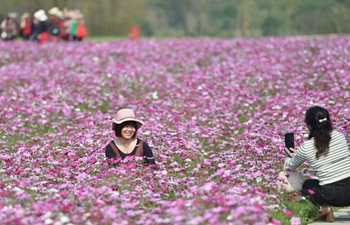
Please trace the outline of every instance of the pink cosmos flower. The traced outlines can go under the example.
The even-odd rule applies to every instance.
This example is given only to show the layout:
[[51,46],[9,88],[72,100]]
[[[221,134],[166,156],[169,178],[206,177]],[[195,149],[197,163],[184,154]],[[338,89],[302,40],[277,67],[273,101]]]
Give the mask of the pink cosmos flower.
[[315,191],[311,190],[312,189],[308,189],[308,191],[311,195],[315,194]]
[[277,179],[281,181],[284,181],[286,179],[283,177],[278,176],[278,178]]
[[299,217],[292,217],[290,220],[291,225],[300,225],[301,222]]
[[183,208],[181,207],[185,206],[185,201],[182,199],[178,199],[177,201],[177,205],[179,208]]
[[289,210],[286,210],[284,211],[285,215],[286,215],[290,217],[294,216],[293,215],[293,212]]
[[[21,223],[26,224],[59,223],[84,224],[88,220],[98,224],[218,224],[228,224],[220,219],[219,213],[231,211],[227,219],[237,224],[281,224],[268,215],[267,210],[280,210],[281,193],[275,188],[276,166],[283,164],[281,133],[289,127],[297,127],[296,143],[301,143],[306,133],[301,116],[310,102],[329,106],[337,128],[349,137],[349,115],[345,108],[349,106],[349,97],[344,87],[349,86],[349,64],[338,58],[347,58],[342,48],[349,43],[350,36],[314,39],[311,43],[308,38],[273,38],[229,40],[203,39],[127,42],[83,43],[79,50],[59,43],[42,48],[19,42],[10,44],[0,43],[1,52],[0,59],[0,88],[3,92],[0,98],[0,158],[5,167],[0,169],[4,175],[0,184],[1,210],[0,220],[5,224]],[[120,162],[118,167],[108,165],[104,152],[105,145],[115,138],[110,122],[117,108],[127,105],[135,109],[138,115],[145,123],[137,135],[142,139],[146,140],[153,151],[160,170],[153,170],[137,162],[142,158],[131,157],[125,160],[110,160],[112,164]],[[300,219],[285,211],[290,219],[292,224],[300,224]],[[310,85],[322,88],[323,92],[309,91]],[[292,80],[295,88],[282,88]],[[313,178],[312,171],[307,169],[304,175]],[[305,78],[305,74],[312,74],[311,81]],[[255,179],[261,177],[262,181],[255,185]],[[38,130],[47,131],[33,136]],[[8,137],[18,141],[8,142]],[[335,99],[330,96],[341,96]],[[166,169],[167,175],[161,172]]]

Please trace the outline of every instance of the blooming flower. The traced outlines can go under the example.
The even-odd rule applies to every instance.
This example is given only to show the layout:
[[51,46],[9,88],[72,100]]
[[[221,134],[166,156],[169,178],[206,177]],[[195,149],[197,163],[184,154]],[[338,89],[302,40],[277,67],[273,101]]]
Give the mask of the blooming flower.
[[286,215],[290,217],[293,216],[293,212],[289,210],[286,210],[284,211],[285,215]]
[[299,217],[292,217],[290,220],[291,225],[300,225],[301,222]]
[[312,189],[308,189],[308,191],[311,195],[315,194],[315,191],[311,190]]
[[[122,41],[97,43],[91,42],[81,43],[77,49],[66,43],[45,44],[41,46],[20,42],[8,43],[0,42],[0,108],[0,182],[1,211],[0,220],[5,224],[62,224],[84,224],[90,222],[98,224],[227,224],[218,214],[227,213],[227,219],[234,224],[280,224],[267,213],[271,210],[279,210],[299,222],[290,210],[285,211],[279,207],[284,193],[276,189],[277,168],[283,165],[283,142],[280,133],[294,126],[299,134],[295,141],[300,144],[306,134],[301,116],[310,104],[330,105],[335,126],[349,138],[349,93],[344,87],[349,87],[349,65],[343,59],[348,58],[348,52],[343,49],[350,41],[349,35],[312,39],[300,37],[249,39],[219,39],[143,40],[139,42]],[[110,123],[118,108],[127,105],[136,109],[139,118],[145,122],[138,134],[139,138],[146,141],[152,149],[159,169],[155,170],[143,165],[144,158],[128,157],[124,159],[106,160],[104,148],[115,136]],[[303,169],[303,175],[311,178],[315,175],[310,169]],[[284,88],[293,80],[293,88]],[[312,91],[320,87],[322,92]],[[284,176],[277,181],[285,180]]]

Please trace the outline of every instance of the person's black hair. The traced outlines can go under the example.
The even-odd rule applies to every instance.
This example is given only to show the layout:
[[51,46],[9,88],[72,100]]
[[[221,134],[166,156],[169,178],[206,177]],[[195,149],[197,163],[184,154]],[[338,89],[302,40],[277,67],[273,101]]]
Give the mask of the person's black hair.
[[331,136],[330,136],[332,129],[333,131],[332,124],[330,118],[329,113],[326,109],[318,106],[315,106],[308,109],[305,115],[305,122],[308,126],[309,130],[309,134],[308,139],[314,138],[314,143],[317,150],[316,157],[317,158],[318,158],[322,155],[327,155],[327,154],[329,150],[329,145],[331,140]]
[[127,126],[131,126],[135,128],[135,132],[133,136],[131,137],[134,139],[136,138],[137,124],[135,121],[127,121],[125,122],[124,122],[120,124],[113,123],[112,125],[112,129],[115,133],[116,137],[121,137],[121,132],[123,128]]

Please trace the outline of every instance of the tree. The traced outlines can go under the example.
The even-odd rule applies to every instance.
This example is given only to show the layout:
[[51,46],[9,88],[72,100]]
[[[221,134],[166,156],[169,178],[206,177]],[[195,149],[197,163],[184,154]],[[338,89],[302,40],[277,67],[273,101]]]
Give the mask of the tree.
[[246,37],[251,35],[251,26],[253,18],[253,14],[255,11],[256,6],[254,0],[241,0],[238,5],[236,24],[235,36],[242,36]]

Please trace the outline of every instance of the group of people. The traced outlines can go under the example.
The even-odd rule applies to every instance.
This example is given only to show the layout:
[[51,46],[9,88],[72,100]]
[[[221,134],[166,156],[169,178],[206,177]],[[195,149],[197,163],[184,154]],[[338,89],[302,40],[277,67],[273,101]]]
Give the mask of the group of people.
[[[294,154],[285,156],[285,170],[294,170],[307,161],[316,173],[318,179],[308,179],[302,183],[301,192],[302,196],[308,196],[311,202],[320,209],[320,213],[313,219],[318,220],[322,220],[330,222],[334,221],[334,215],[331,206],[350,206],[350,172],[349,168],[350,162],[350,154],[348,144],[344,134],[333,129],[329,113],[324,107],[314,106],[309,108],[306,112],[304,121],[309,132],[308,138],[301,146],[290,149]],[[117,112],[116,116],[112,121],[112,128],[116,137],[106,146],[105,151],[106,157],[116,165],[127,156],[136,156],[143,157],[146,163],[150,165],[155,165],[156,163],[151,149],[147,143],[137,138],[136,131],[144,124],[135,117],[135,112],[131,109],[122,109]]]
[[48,11],[48,15],[42,8],[31,15],[25,12],[22,16],[18,27],[13,14],[8,14],[5,20],[3,20],[0,26],[1,30],[1,39],[7,41],[13,40],[19,37],[26,41],[33,41],[43,43],[49,41],[81,41],[88,35],[84,23],[84,16],[80,10],[68,10],[66,7],[62,12],[58,7],[53,7]]

